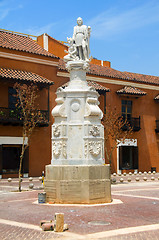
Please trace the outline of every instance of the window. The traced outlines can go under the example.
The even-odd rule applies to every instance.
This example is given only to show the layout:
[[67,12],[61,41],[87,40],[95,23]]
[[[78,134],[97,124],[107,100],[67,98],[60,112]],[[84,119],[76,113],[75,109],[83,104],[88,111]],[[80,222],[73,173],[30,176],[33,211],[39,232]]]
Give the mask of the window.
[[9,87],[8,90],[8,100],[9,106],[7,106],[11,109],[15,109],[16,108],[17,98],[15,95],[16,95],[16,91],[13,87]]
[[[7,145],[0,145],[0,174],[14,173],[18,173],[20,160],[21,149],[22,145],[20,144],[15,145],[13,144],[9,144]],[[27,148],[25,152],[22,167],[22,173],[28,173],[29,171],[29,149]]]
[[120,146],[119,149],[119,169],[121,170],[125,169],[126,170],[134,169],[138,169],[138,147],[136,146]]
[[125,121],[126,118],[129,122],[131,120],[132,112],[132,101],[130,100],[122,100],[122,115]]

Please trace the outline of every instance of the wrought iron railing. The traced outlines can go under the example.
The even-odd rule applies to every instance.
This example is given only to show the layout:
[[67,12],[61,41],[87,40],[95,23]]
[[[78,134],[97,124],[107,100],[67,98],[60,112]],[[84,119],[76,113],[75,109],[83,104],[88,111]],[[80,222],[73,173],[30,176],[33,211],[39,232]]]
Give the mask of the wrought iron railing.
[[155,130],[158,134],[159,130],[159,120],[156,120],[156,128]]
[[[23,125],[23,116],[22,112],[18,109],[14,108],[8,108],[0,107],[0,124],[8,124]],[[49,114],[48,110],[37,110],[40,114],[40,120],[39,120],[37,125],[40,126],[44,126],[49,124]]]
[[127,120],[126,121],[126,122],[122,128],[123,131],[128,130],[129,126],[131,127],[133,131],[139,131],[141,129],[140,124],[140,115],[138,118],[134,118],[132,117],[128,120],[129,119],[126,120],[123,116],[123,121]]

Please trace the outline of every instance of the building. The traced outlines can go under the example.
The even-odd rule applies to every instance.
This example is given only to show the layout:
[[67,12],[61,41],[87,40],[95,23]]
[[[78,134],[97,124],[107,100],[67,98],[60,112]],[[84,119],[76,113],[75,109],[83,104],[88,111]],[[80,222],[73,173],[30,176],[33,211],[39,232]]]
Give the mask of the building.
[[[0,31],[0,176],[4,178],[10,176],[17,176],[18,162],[18,158],[22,141],[22,127],[14,111],[13,90],[13,86],[16,81],[28,84],[31,82],[39,86],[39,103],[40,109],[48,124],[42,122],[36,129],[31,139],[31,143],[28,150],[25,155],[23,170],[24,176],[39,176],[44,169],[45,165],[51,163],[51,126],[53,119],[50,113],[52,108],[55,107],[56,89],[61,86],[65,86],[69,80],[69,73],[66,71],[64,62],[61,58],[65,55],[64,50],[69,49],[66,45],[54,39],[46,34],[39,36],[35,42],[31,37],[19,34],[12,33],[5,31]],[[119,71],[111,68],[110,62],[92,59],[87,76],[88,83],[97,90],[100,95],[99,99],[101,108],[105,113],[106,109],[106,105],[116,106],[123,116],[128,119],[133,129],[132,139],[128,139],[125,143],[119,142],[118,146],[112,157],[112,172],[127,171],[148,171],[152,169],[159,171],[159,77],[152,76]]]

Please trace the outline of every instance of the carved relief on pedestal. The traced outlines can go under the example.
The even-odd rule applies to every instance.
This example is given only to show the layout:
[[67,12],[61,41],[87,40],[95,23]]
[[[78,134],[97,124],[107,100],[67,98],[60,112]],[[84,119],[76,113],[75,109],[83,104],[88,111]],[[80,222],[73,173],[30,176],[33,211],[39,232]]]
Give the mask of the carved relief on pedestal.
[[62,147],[62,141],[53,141],[52,144],[52,148],[53,154],[56,158],[60,156]]
[[60,126],[58,125],[53,125],[53,133],[54,137],[59,137],[60,135]]
[[98,136],[100,136],[100,129],[97,125],[93,125],[90,129],[89,134],[95,137]]
[[85,142],[84,147],[84,152],[85,158],[87,158],[88,152],[88,146],[87,142]]
[[80,108],[80,104],[79,100],[76,100],[76,99],[72,101],[71,104],[71,108],[73,112],[77,112]]
[[101,150],[101,141],[90,141],[89,144],[89,152],[94,156],[98,156],[100,154]]
[[63,157],[66,158],[67,158],[67,147],[66,142],[63,142],[62,145],[62,149]]

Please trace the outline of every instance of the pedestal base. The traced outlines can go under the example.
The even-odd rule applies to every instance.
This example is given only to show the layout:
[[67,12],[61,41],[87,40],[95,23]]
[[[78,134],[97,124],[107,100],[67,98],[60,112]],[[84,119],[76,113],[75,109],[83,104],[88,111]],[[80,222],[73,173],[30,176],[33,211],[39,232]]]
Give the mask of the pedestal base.
[[62,203],[85,204],[107,203],[111,203],[111,194],[110,171],[110,165],[95,165],[91,166],[87,165],[82,166],[58,165],[47,165],[46,168],[45,189],[46,195],[46,202]]

